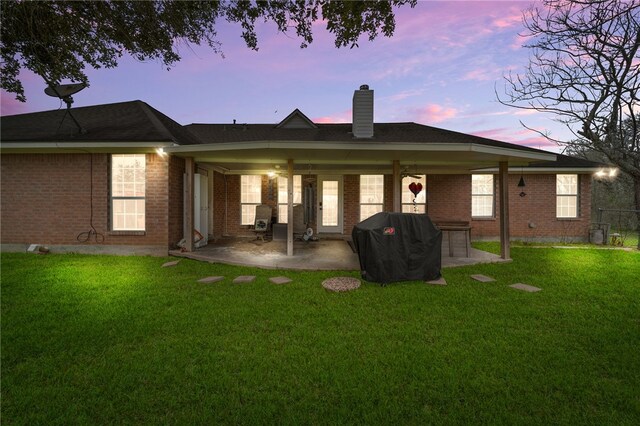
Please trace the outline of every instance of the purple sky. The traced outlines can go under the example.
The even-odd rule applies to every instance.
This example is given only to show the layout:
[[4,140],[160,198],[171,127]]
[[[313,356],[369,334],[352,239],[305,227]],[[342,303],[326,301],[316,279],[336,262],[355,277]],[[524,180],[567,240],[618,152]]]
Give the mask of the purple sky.
[[[218,32],[225,58],[215,55],[202,46],[181,47],[182,61],[168,72],[159,62],[139,62],[126,57],[116,69],[88,70],[91,86],[74,96],[74,107],[141,99],[182,124],[231,122],[234,118],[241,123],[278,123],[296,107],[316,122],[350,122],[352,92],[364,83],[375,91],[375,122],[410,121],[549,150],[558,151],[556,146],[521,126],[521,120],[530,127],[551,132],[551,136],[562,140],[571,136],[569,132],[551,120],[551,116],[503,107],[495,100],[494,87],[502,90],[501,76],[509,70],[520,71],[527,63],[528,51],[520,46],[523,41],[517,34],[522,30],[521,11],[530,5],[530,1],[452,1],[444,2],[420,1],[414,10],[407,7],[398,10],[396,32],[392,38],[379,38],[372,42],[362,40],[358,49],[335,49],[333,40],[320,23],[315,24],[314,41],[307,49],[299,49],[300,40],[291,35],[278,34],[271,24],[259,25],[259,52],[252,51],[245,47],[238,26],[220,24]],[[16,102],[12,95],[2,92],[2,115],[57,109],[60,101],[43,94],[44,84],[41,78],[29,72],[22,72],[27,103]]]

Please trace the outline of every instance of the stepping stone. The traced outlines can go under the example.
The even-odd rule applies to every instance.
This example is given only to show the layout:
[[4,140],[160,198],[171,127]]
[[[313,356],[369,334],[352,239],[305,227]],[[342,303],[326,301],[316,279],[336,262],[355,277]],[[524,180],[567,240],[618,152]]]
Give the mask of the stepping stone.
[[253,282],[255,280],[256,276],[237,276],[233,281],[234,284],[238,284],[247,283]]
[[350,277],[335,277],[327,279],[322,282],[322,286],[327,290],[337,292],[344,292],[354,290],[360,287],[361,281],[358,279]]
[[284,277],[271,277],[273,278],[269,278],[269,281],[274,284],[286,284],[292,282],[292,280],[288,278]]
[[175,260],[177,261],[172,261],[164,263],[162,266],[163,267],[169,267],[176,266],[179,262],[179,260]]
[[515,284],[509,285],[509,287],[520,290],[528,292],[537,292],[543,290],[540,288],[521,283],[517,283]]
[[211,276],[203,278],[199,280],[198,281],[198,282],[203,283],[212,283],[221,281],[225,278],[222,276]]
[[447,286],[447,283],[444,277],[442,275],[439,279],[428,281],[426,281],[426,284],[435,285]]
[[477,281],[482,282],[492,282],[496,281],[494,278],[480,274],[474,274],[476,275],[471,275],[471,278]]

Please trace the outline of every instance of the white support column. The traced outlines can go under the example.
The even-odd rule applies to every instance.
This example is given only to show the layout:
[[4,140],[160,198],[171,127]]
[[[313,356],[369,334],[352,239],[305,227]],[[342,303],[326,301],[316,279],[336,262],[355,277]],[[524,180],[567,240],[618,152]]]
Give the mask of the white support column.
[[501,254],[501,258],[506,259],[510,259],[510,243],[509,220],[508,174],[508,162],[499,162],[499,191],[500,201],[499,205],[500,219],[500,234]]
[[402,212],[401,197],[401,186],[400,165],[399,160],[393,160],[393,192],[392,190],[393,196],[393,212]]
[[293,178],[293,160],[288,158],[288,178],[287,182],[288,202],[287,209],[288,207],[287,240],[287,256],[293,256],[293,222],[294,224],[293,215],[293,200],[294,196],[293,191],[294,185]]
[[185,248],[188,253],[194,251],[193,233],[194,225],[194,161],[193,157],[186,157],[185,162],[186,186],[185,190],[186,196],[186,206],[184,206],[185,218],[184,216],[186,236],[184,235],[186,242]]

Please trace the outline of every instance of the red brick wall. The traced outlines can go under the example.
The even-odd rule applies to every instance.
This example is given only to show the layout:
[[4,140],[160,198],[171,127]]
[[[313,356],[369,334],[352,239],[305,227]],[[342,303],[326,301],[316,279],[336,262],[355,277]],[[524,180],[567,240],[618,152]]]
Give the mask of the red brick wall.
[[[510,233],[512,238],[527,239],[557,238],[562,239],[587,238],[590,224],[591,195],[591,179],[589,175],[581,175],[579,180],[580,190],[578,219],[556,219],[556,174],[550,174],[540,175],[524,175],[526,185],[523,189],[517,186],[520,176],[516,175],[509,175],[509,199]],[[472,238],[482,238],[499,236],[499,216],[498,205],[499,201],[498,178],[496,174],[496,219],[475,219],[471,221],[472,229]],[[520,192],[527,193],[523,198],[519,196]]]
[[426,179],[427,181],[427,214],[435,221],[442,220],[471,221],[471,175],[428,175]]
[[352,229],[360,220],[360,175],[343,175],[343,182],[344,193],[343,198],[343,225],[343,233],[346,235],[351,235]]
[[76,238],[79,234],[90,230],[91,158],[93,159],[93,227],[103,235],[105,245],[153,245],[168,246],[168,197],[167,193],[168,171],[168,161],[154,154],[148,154],[146,164],[146,231],[144,235],[123,235],[109,232],[109,154],[2,154],[1,159],[1,205],[2,243],[26,244],[31,243],[70,245],[81,244]]
[[185,172],[185,160],[181,158],[171,156],[169,159],[169,194],[168,215],[169,219],[168,228],[168,240],[169,246],[173,248],[184,236],[183,224],[184,200],[183,176]]
[[[513,238],[565,238],[586,237],[590,221],[590,175],[581,175],[580,186],[580,218],[572,219],[555,219],[555,174],[548,175],[525,175],[527,197],[519,197],[520,190],[517,186],[519,175],[512,175],[509,182],[510,200],[510,230]],[[471,175],[428,175],[427,180],[427,213],[435,220],[454,220],[469,221],[472,226],[472,238],[497,238],[499,234],[499,216],[497,210],[495,219],[471,219]],[[344,235],[350,235],[353,226],[359,222],[359,175],[343,175],[344,191]],[[252,235],[248,228],[239,226],[240,216],[240,176],[230,174],[227,178],[228,184],[228,235]],[[224,176],[215,172],[214,179],[215,232],[221,235],[224,228],[225,207],[224,202]],[[385,211],[392,211],[392,175],[385,175]],[[269,200],[268,179],[264,176],[262,182],[263,202],[275,206],[278,188],[274,186],[273,200]],[[497,194],[498,183],[496,174],[496,210],[499,202]],[[535,223],[535,228],[528,227],[530,222]]]

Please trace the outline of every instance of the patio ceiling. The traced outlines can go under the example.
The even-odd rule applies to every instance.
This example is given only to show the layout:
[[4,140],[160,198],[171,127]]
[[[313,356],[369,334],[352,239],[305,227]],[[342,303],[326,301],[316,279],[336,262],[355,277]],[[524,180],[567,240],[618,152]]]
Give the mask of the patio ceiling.
[[418,167],[422,170],[437,171],[444,173],[452,173],[496,166],[500,162],[505,161],[514,166],[525,166],[534,161],[555,161],[555,154],[538,151],[530,151],[468,143],[432,143],[428,144],[406,143],[378,143],[356,142],[345,143],[327,142],[318,143],[285,141],[258,141],[175,146],[163,148],[167,152],[180,157],[193,157],[197,163],[208,163],[224,169],[228,173],[261,172],[271,169],[276,165],[286,165],[288,159],[293,159],[296,171],[308,171],[310,165],[314,173],[325,171],[344,171],[391,170],[393,160],[398,160],[402,166]]

